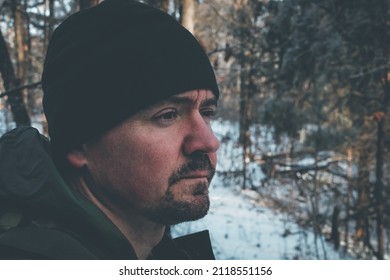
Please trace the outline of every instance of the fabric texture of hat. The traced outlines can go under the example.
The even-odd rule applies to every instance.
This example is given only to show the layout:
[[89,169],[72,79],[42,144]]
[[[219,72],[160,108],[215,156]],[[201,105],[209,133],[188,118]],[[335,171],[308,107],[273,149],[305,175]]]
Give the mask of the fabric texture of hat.
[[55,30],[49,45],[42,77],[44,96],[43,104],[54,154],[64,154],[74,148],[99,136],[135,113],[146,107],[173,95],[196,89],[210,89],[218,99],[219,93],[214,73],[207,56],[194,36],[167,14],[159,10],[133,0],[107,0],[94,7],[75,13],[67,19]]

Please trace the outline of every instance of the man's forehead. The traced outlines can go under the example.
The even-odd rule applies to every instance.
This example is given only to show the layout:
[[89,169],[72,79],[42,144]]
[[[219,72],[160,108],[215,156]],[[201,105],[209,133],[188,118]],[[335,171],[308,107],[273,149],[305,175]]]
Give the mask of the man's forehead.
[[217,106],[217,99],[213,93],[211,91],[207,90],[202,90],[198,91],[191,91],[174,95],[171,96],[155,104],[150,106],[150,108],[152,108],[170,104],[185,105],[194,105],[198,103],[202,106]]

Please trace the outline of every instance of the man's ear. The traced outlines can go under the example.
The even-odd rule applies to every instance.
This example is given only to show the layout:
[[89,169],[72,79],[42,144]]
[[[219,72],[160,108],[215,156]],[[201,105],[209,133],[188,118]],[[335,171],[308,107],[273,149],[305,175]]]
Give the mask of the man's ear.
[[87,161],[84,150],[84,147],[80,147],[80,149],[70,151],[67,155],[67,159],[70,165],[78,169],[84,167],[87,163]]

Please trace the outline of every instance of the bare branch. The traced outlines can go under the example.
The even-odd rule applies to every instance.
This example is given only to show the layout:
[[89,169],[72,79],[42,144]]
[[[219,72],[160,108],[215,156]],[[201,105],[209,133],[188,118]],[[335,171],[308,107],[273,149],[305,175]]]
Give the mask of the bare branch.
[[21,86],[11,89],[2,93],[0,93],[0,98],[2,98],[9,95],[24,89],[28,89],[37,87],[41,85],[41,81],[37,82]]

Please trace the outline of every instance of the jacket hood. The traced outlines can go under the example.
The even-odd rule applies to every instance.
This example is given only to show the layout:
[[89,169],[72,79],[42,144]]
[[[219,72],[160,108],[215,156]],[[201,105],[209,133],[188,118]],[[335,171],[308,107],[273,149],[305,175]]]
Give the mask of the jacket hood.
[[50,221],[55,217],[56,224],[44,222],[39,226],[59,228],[73,234],[77,233],[77,238],[82,240],[95,255],[102,259],[135,259],[136,255],[131,245],[117,228],[102,212],[83,196],[68,186],[59,173],[51,158],[49,141],[35,129],[30,127],[19,127],[7,133],[0,138],[0,231],[22,224],[27,220],[31,221],[38,217],[44,221]]

